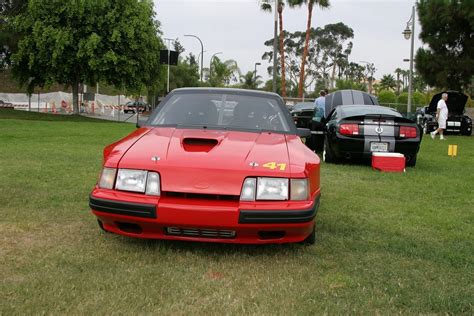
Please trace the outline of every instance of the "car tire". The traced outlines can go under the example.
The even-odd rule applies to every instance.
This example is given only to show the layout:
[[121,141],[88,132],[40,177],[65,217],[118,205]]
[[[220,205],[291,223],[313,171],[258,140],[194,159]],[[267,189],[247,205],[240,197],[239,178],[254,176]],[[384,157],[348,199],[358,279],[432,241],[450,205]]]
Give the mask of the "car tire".
[[416,165],[417,155],[413,155],[415,156],[408,156],[411,158],[406,162],[406,166],[413,167]]
[[316,241],[316,224],[314,224],[313,227],[313,229],[310,235],[300,243],[303,245],[314,245]]
[[325,139],[324,142],[322,156],[322,160],[327,163],[334,163],[336,159],[335,158],[334,154],[329,148],[327,139]]

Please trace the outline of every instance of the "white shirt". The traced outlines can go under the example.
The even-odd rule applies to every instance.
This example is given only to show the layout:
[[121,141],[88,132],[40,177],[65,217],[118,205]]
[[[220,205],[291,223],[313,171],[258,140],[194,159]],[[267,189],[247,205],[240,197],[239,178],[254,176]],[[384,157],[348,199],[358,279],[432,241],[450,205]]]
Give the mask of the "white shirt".
[[440,99],[437,104],[437,109],[440,109],[439,115],[439,119],[442,120],[447,120],[448,116],[448,108],[445,101],[446,100]]

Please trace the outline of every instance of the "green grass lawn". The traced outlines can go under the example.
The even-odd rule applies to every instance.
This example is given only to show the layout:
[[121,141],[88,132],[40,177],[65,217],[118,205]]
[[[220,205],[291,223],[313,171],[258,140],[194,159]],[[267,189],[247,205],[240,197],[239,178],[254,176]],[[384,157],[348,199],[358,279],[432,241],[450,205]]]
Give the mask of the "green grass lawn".
[[[186,314],[393,314],[398,313],[447,314],[474,314],[474,138],[452,136],[445,142],[424,137],[416,168],[409,168],[405,174],[379,173],[364,165],[321,165],[322,202],[318,217],[318,240],[315,246],[287,245],[254,246],[137,240],[101,232],[88,207],[88,196],[100,172],[103,146],[126,135],[134,129],[133,125],[64,117],[45,122],[44,116],[0,110],[0,314],[143,314],[147,313]],[[447,144],[458,144],[458,158],[447,157]]]

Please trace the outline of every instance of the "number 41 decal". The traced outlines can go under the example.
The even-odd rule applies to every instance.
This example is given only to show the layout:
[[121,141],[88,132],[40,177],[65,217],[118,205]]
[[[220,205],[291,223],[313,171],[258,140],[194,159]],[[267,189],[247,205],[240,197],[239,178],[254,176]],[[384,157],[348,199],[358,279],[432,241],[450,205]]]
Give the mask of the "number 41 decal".
[[263,167],[268,168],[272,170],[279,168],[280,171],[284,171],[286,168],[286,163],[279,163],[273,162],[269,162],[262,165]]

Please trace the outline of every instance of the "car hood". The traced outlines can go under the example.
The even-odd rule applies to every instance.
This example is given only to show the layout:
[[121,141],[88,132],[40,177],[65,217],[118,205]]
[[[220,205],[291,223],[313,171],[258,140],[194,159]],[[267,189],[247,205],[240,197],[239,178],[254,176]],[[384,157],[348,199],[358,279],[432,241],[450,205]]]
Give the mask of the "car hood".
[[258,133],[230,131],[192,129],[161,128],[153,128],[134,143],[124,154],[118,165],[119,168],[154,170],[160,172],[162,191],[171,192],[211,194],[240,195],[243,180],[248,176],[291,177],[290,162],[286,135],[267,132]]
[[450,115],[463,115],[465,106],[468,99],[468,96],[460,92],[454,91],[446,91],[437,94],[433,96],[429,105],[427,113],[432,113],[436,112],[437,108],[437,104],[441,97],[443,93],[448,93],[448,98],[447,102],[448,110]]

